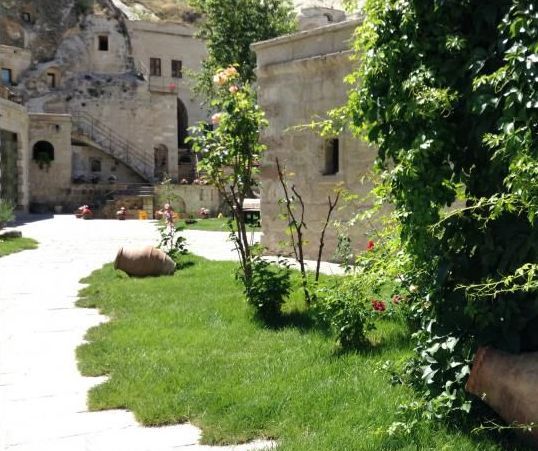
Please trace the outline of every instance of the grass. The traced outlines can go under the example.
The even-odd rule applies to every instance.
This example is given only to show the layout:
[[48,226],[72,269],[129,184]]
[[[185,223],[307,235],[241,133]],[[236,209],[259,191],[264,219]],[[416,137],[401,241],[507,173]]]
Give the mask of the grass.
[[[183,219],[177,223],[187,230],[217,231],[229,232],[228,218],[224,217],[225,218],[218,218],[196,219],[196,222],[193,224],[186,224]],[[262,229],[258,226],[248,225],[248,231],[259,231]]]
[[20,237],[22,238],[0,238],[0,257],[24,250],[33,249],[37,248],[38,242],[30,238]]
[[484,437],[472,436],[445,426],[420,425],[414,434],[391,438],[385,431],[395,419],[399,404],[413,400],[413,393],[403,385],[391,386],[380,367],[387,360],[400,360],[410,355],[411,347],[402,324],[382,322],[372,339],[375,345],[362,352],[341,354],[336,351],[333,338],[316,328],[305,313],[289,307],[287,317],[281,327],[268,328],[252,320],[252,315],[233,276],[234,263],[212,262],[187,255],[182,270],[169,277],[131,279],[107,265],[83,281],[91,285],[81,291],[80,307],[97,307],[111,318],[110,322],[88,330],[87,342],[78,348],[79,369],[87,376],[109,375],[108,381],[92,389],[89,395],[89,409],[128,408],[144,425],[161,425],[189,421],[203,429],[203,442],[210,444],[238,443],[261,437],[278,439],[279,450],[341,450],[420,449],[493,450],[502,448]]

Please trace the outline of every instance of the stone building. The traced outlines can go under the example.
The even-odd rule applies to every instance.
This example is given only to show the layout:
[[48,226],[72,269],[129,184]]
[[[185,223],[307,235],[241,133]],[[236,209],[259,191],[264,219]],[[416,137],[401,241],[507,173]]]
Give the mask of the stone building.
[[29,204],[29,152],[28,148],[29,118],[25,108],[9,99],[10,95],[8,90],[0,86],[0,198],[7,200],[26,209]]
[[[288,173],[294,174],[287,179],[296,186],[305,203],[306,241],[307,256],[314,259],[317,255],[319,236],[327,215],[329,194],[334,198],[335,187],[342,187],[360,196],[367,193],[371,187],[361,182],[361,178],[370,171],[376,151],[347,134],[325,138],[308,129],[294,128],[323,118],[329,110],[345,103],[347,98],[347,88],[343,80],[352,70],[350,45],[353,33],[359,23],[359,19],[344,20],[343,14],[331,13],[325,8],[320,8],[316,17],[313,10],[304,15],[307,30],[290,35],[254,44],[253,48],[257,56],[258,100],[270,123],[262,138],[268,148],[261,165],[261,207],[263,234],[262,243],[273,253],[285,251],[281,243],[289,240],[285,233],[286,224],[279,216],[281,207],[278,202],[284,195],[279,180],[275,161],[277,157]],[[332,226],[326,233],[324,259],[331,259],[336,248],[337,240],[336,230]],[[356,226],[352,230],[352,244],[357,250],[366,245],[366,230]],[[366,205],[356,205],[336,212],[335,219],[346,220]],[[324,24],[311,29],[312,24]]]
[[[94,9],[80,10],[87,2],[68,0],[27,0],[23,1],[5,0],[0,6],[0,56],[1,84],[9,90],[0,104],[0,130],[6,133],[1,142],[4,166],[8,164],[8,155],[17,147],[16,160],[19,167],[16,177],[10,176],[9,186],[20,184],[16,201],[21,209],[48,210],[58,204],[72,209],[81,201],[102,205],[111,194],[160,180],[166,175],[175,180],[186,178],[191,182],[194,177],[194,159],[185,143],[187,127],[205,118],[199,102],[191,91],[187,76],[190,71],[196,71],[205,55],[204,43],[194,38],[195,27],[189,24],[144,22],[129,20],[112,0],[96,0]],[[16,128],[6,120],[16,114],[24,118]],[[8,190],[7,173],[4,169],[2,192]]]

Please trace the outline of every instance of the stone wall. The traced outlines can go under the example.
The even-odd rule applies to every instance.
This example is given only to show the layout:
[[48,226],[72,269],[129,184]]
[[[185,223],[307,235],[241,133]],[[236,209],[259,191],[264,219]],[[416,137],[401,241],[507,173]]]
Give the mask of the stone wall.
[[[12,153],[16,152],[15,158],[16,162],[16,174],[0,174],[0,193],[4,193],[1,185],[6,181],[6,183],[13,183],[6,180],[16,181],[17,185],[17,197],[16,201],[18,209],[27,210],[29,205],[29,163],[28,140],[29,120],[27,112],[25,107],[2,98],[0,98],[0,130],[4,139],[0,140],[0,158],[3,158],[5,152],[10,152],[9,160],[13,163],[13,157]],[[8,168],[13,169],[13,164],[10,164]],[[8,189],[12,192],[12,187]],[[5,135],[9,133],[10,137]]]
[[[189,215],[197,216],[198,211],[202,208],[206,208],[210,210],[210,215],[215,216],[224,211],[223,204],[217,189],[208,185],[171,185],[172,192],[171,203],[175,211]],[[167,202],[166,188],[159,184],[156,188],[156,208],[161,208],[164,203]]]
[[12,80],[13,84],[17,84],[20,81],[21,75],[24,71],[30,67],[31,63],[31,52],[28,50],[23,48],[4,45],[0,45],[0,69],[11,69]]
[[[306,210],[305,221],[308,227],[306,232],[307,256],[313,259],[316,255],[320,232],[327,214],[327,196],[334,196],[334,190],[338,185],[360,196],[369,192],[370,186],[361,183],[361,178],[370,171],[375,155],[374,150],[347,134],[326,139],[311,131],[303,130],[292,130],[293,126],[310,123],[314,119],[323,117],[328,110],[343,104],[346,100],[346,88],[342,78],[352,71],[349,47],[352,34],[359,21],[347,21],[255,44],[252,48],[256,51],[258,62],[258,97],[261,108],[265,111],[270,125],[263,135],[263,141],[269,147],[261,165],[261,210],[263,234],[262,242],[273,253],[282,252],[280,243],[286,239],[285,224],[279,217],[280,207],[277,201],[283,197],[283,191],[278,180],[275,160],[277,156],[288,173],[295,174],[289,178],[290,183],[295,184],[305,203]],[[366,243],[367,225],[359,224],[351,230],[352,245],[360,250]],[[327,231],[324,259],[332,259],[337,243],[336,230],[332,227]],[[334,219],[347,220],[359,209],[366,206],[356,206],[338,211]],[[338,163],[335,169],[335,152]]]
[[138,184],[145,181],[128,167],[111,156],[106,154],[99,150],[88,146],[72,145],[72,178],[75,183],[87,182],[100,183],[108,183],[113,184],[118,183],[125,184]]
[[[57,204],[67,202],[70,194],[72,167],[71,138],[71,117],[67,115],[40,114],[30,113],[29,137],[30,179],[30,199],[31,207],[41,208],[41,205],[48,205],[52,207]],[[50,143],[54,153],[54,159],[48,163],[43,161],[38,157],[39,149],[46,149],[48,145],[42,143]]]
[[[133,57],[135,63],[143,72],[148,79],[150,91],[154,93],[165,92],[174,92],[186,108],[188,127],[202,120],[207,120],[207,115],[200,106],[200,99],[196,97],[191,89],[194,81],[190,78],[194,72],[200,71],[201,61],[207,56],[207,51],[203,42],[194,36],[196,29],[192,26],[168,23],[153,23],[141,21],[128,21],[127,26],[131,37]],[[161,76],[150,75],[150,58],[159,58],[161,62]],[[172,60],[181,61],[182,65],[182,77],[173,77],[172,70]]]

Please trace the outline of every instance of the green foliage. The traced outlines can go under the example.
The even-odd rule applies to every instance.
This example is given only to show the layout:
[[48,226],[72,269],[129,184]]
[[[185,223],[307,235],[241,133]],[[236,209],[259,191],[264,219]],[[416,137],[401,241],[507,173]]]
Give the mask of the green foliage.
[[23,238],[0,238],[0,257],[2,257],[13,253],[18,252],[25,250],[34,249],[38,247],[38,242],[30,238],[21,237]]
[[281,316],[281,308],[291,291],[291,275],[290,270],[285,261],[279,261],[275,264],[268,261],[262,257],[261,249],[256,249],[253,254],[252,261],[252,276],[250,280],[244,279],[244,271],[239,271],[238,276],[243,282],[245,295],[249,304],[255,308],[256,315],[265,322],[269,323],[277,321]]
[[85,15],[93,10],[95,0],[75,0],[74,5],[74,11],[77,16],[81,15]]
[[468,363],[477,346],[487,344],[512,352],[538,350],[535,324],[538,320],[538,293],[536,286],[538,251],[538,230],[535,225],[538,202],[536,179],[538,172],[538,96],[537,83],[538,17],[534,0],[452,1],[419,1],[411,2],[368,0],[365,7],[366,19],[356,34],[355,48],[362,64],[347,80],[354,85],[347,106],[333,113],[338,120],[345,114],[351,118],[354,131],[379,148],[377,166],[383,181],[377,192],[394,204],[401,227],[402,248],[410,260],[406,275],[407,283],[416,287],[410,299],[417,330],[416,364],[420,367],[416,380],[434,413],[469,410],[468,400],[463,390]]
[[295,30],[295,24],[292,7],[289,0],[190,0],[190,4],[206,18],[200,26],[199,38],[203,38],[208,50],[208,56],[202,63],[202,70],[197,82],[198,90],[210,97],[213,92],[211,80],[218,68],[234,65],[241,67],[241,81],[246,82],[253,82],[255,78],[255,70],[256,62],[255,55],[250,48],[251,43],[270,39]]
[[254,90],[249,84],[240,84],[240,74],[234,66],[218,71],[213,78],[215,86],[215,96],[210,104],[217,112],[212,116],[213,130],[203,123],[190,129],[192,134],[189,138],[194,151],[200,154],[199,170],[203,172],[209,182],[219,190],[230,211],[234,212],[235,227],[231,226],[231,239],[235,243],[240,259],[242,275],[241,280],[246,281],[247,287],[251,285],[252,267],[250,244],[243,204],[245,198],[254,196],[253,191],[257,185],[258,162],[266,147],[259,142],[260,132],[267,124],[263,113],[258,107]]
[[14,219],[15,217],[13,213],[14,209],[13,205],[10,201],[3,199],[0,198],[0,229],[8,222]]
[[364,284],[361,278],[347,275],[344,280],[339,281],[332,286],[320,288],[316,301],[314,305],[318,318],[324,323],[330,326],[337,338],[338,344],[345,349],[359,348],[367,344],[367,333],[375,328],[375,313],[370,302],[371,294],[368,286]]
[[362,347],[367,344],[367,333],[375,328],[377,320],[395,317],[403,321],[410,315],[409,311],[406,281],[402,276],[405,272],[408,260],[400,248],[398,226],[391,217],[377,219],[383,223],[383,228],[375,232],[375,241],[370,239],[367,251],[359,253],[351,267],[345,262],[348,274],[342,279],[329,286],[321,287],[318,293],[315,309],[318,317],[324,323],[329,325],[335,334],[341,347],[345,349],[352,349]]
[[160,235],[160,240],[157,247],[166,253],[173,260],[178,263],[181,256],[188,253],[186,242],[186,238],[179,234],[179,232],[184,229],[180,226],[171,226],[162,222],[158,224],[158,228]]

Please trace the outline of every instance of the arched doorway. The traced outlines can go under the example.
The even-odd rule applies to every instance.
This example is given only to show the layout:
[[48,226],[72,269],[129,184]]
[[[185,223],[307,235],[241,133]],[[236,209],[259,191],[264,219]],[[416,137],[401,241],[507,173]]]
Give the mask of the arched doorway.
[[168,172],[168,147],[162,144],[160,144],[154,148],[154,176],[156,180],[163,180],[165,176]]
[[177,102],[177,115],[178,137],[178,148],[183,148],[187,147],[185,141],[188,135],[187,129],[188,127],[188,115],[187,110],[185,106],[182,101],[178,97]]

